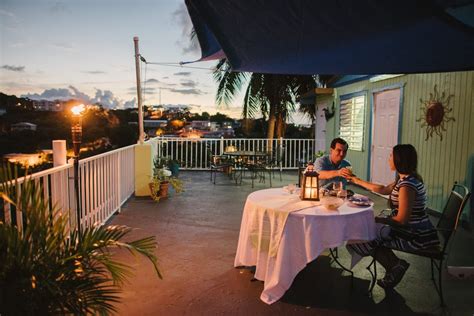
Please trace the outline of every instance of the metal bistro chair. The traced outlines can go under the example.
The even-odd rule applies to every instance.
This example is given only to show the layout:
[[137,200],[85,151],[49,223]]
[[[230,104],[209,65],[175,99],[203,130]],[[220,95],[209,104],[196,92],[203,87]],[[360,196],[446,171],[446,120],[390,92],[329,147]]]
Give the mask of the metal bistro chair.
[[[431,259],[431,278],[438,293],[441,301],[441,306],[445,306],[442,287],[442,274],[443,262],[446,264],[448,253],[448,244],[451,236],[456,230],[458,226],[460,217],[466,204],[469,199],[471,194],[466,186],[455,183],[449,196],[446,204],[436,227],[441,243],[439,246],[416,251],[393,249],[395,250]],[[375,259],[368,268],[373,264],[374,268],[373,283],[376,279],[376,263]],[[437,283],[434,274],[434,268],[436,268],[438,272],[438,281]],[[372,290],[374,284],[372,284],[370,290]]]
[[[207,147],[207,153],[209,161],[210,171],[210,181],[214,184],[216,184],[216,180],[217,172],[219,171],[223,172],[227,171],[232,168],[233,168],[233,163],[224,156],[220,155],[214,155],[209,147],[208,149]],[[214,179],[213,177],[214,174]]]
[[283,159],[285,156],[285,149],[282,145],[277,145],[274,149],[271,154],[271,159],[268,164],[272,171],[271,172],[273,175],[273,179],[275,176],[273,171],[278,170],[280,178],[280,181],[282,181],[282,169]]
[[252,184],[252,188],[254,188],[254,180],[258,178],[260,183],[266,183],[266,174],[268,173],[270,187],[272,187],[272,168],[270,164],[268,155],[264,155],[266,156],[256,157],[250,161],[245,164],[245,168],[250,171],[251,175]]

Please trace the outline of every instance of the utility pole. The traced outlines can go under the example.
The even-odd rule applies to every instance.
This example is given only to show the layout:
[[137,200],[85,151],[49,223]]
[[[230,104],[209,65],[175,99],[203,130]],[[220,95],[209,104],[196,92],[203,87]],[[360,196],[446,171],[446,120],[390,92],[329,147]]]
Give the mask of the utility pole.
[[162,105],[161,96],[161,86],[159,89],[159,105],[161,106]]
[[142,98],[140,73],[140,59],[139,48],[138,43],[139,39],[136,35],[133,39],[134,40],[135,54],[136,73],[137,89],[138,114],[139,139],[138,141],[140,145],[144,143],[144,132],[143,121]]

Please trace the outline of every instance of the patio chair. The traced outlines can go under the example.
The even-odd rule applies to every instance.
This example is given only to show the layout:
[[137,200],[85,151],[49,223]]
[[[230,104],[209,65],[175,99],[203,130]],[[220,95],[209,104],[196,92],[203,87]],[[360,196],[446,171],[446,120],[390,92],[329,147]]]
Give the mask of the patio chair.
[[252,187],[254,189],[254,180],[258,178],[261,183],[266,183],[266,175],[268,172],[270,188],[272,185],[272,166],[270,161],[268,155],[255,160],[250,161],[245,164],[245,168],[251,173]]
[[[442,275],[443,261],[446,265],[448,254],[448,244],[451,236],[456,230],[458,226],[460,217],[466,204],[471,194],[468,189],[468,188],[455,182],[446,204],[437,224],[436,229],[437,229],[441,244],[436,247],[414,251],[393,249],[395,250],[430,259],[431,263],[431,278],[438,293],[440,298],[441,306],[445,306],[442,285]],[[376,264],[375,260],[370,264],[374,266],[374,283],[376,278]],[[434,274],[434,268],[436,268],[438,272],[438,281],[437,283]]]
[[273,179],[275,176],[273,171],[278,170],[280,178],[280,181],[282,181],[282,169],[283,159],[285,156],[285,150],[284,146],[280,145],[277,145],[273,150],[271,156],[271,158],[268,164],[269,168],[271,168],[271,172],[273,176]]
[[[217,172],[219,171],[224,172],[229,172],[230,175],[232,171],[228,171],[233,169],[233,163],[227,157],[220,155],[214,155],[209,147],[208,149],[207,147],[207,153],[209,161],[210,173],[210,181],[214,184],[216,184],[216,180]],[[213,177],[214,174],[214,179]]]

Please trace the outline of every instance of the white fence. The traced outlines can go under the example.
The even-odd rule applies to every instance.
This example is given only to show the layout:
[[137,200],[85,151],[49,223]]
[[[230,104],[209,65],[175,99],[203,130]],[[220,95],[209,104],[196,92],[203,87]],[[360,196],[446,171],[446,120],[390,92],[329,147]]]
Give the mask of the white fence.
[[[85,227],[106,222],[115,212],[120,211],[121,206],[134,192],[134,169],[135,162],[134,145],[84,159],[79,161],[79,170],[81,213],[81,227]],[[50,210],[54,207],[63,211],[69,211],[69,227],[76,227],[76,206],[74,188],[74,178],[73,165],[65,165],[40,172],[31,175],[31,179],[42,186],[44,196],[49,202]],[[21,212],[6,202],[3,206],[4,219],[6,223],[15,223],[20,230],[23,225]],[[24,179],[19,179],[19,184],[23,183]]]
[[[116,150],[84,159],[79,161],[80,200],[81,210],[81,227],[88,227],[92,225],[105,223],[115,212],[119,211],[123,203],[134,193],[135,181],[135,145]],[[205,170],[209,168],[209,153],[216,154],[222,154],[228,146],[234,146],[237,150],[269,152],[273,156],[276,149],[280,153],[282,158],[280,164],[283,169],[296,169],[300,161],[309,161],[314,159],[314,139],[277,139],[269,141],[268,139],[205,139],[169,138],[155,138],[148,141],[155,156],[163,156],[180,161],[182,170]],[[76,228],[76,199],[74,189],[74,175],[73,164],[53,168],[31,175],[32,179],[42,187],[44,196],[49,202],[50,209],[55,207],[63,211],[69,211],[69,223],[71,228]],[[4,203],[0,212],[0,220],[2,214],[6,223],[14,223],[20,230],[23,226],[21,213],[8,203]],[[20,178],[19,185],[24,181]]]
[[205,170],[209,168],[209,156],[208,147],[213,155],[220,155],[225,151],[228,146],[234,146],[236,150],[269,152],[270,155],[275,155],[276,150],[280,152],[282,157],[281,162],[282,169],[296,169],[301,161],[305,162],[314,160],[314,139],[284,139],[284,138],[269,140],[264,138],[256,139],[226,139],[222,138],[212,139],[169,138],[168,138],[157,137],[149,141],[154,148],[156,155],[179,161],[182,169],[189,170]]

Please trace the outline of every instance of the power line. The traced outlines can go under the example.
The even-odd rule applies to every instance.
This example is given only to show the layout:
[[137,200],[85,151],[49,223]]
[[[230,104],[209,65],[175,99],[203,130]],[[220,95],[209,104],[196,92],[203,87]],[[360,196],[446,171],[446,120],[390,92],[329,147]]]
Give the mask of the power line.
[[145,58],[141,55],[140,54],[140,59],[143,63],[153,65],[165,66],[169,67],[184,68],[194,69],[205,70],[214,71],[217,69],[213,68],[200,67],[190,66],[184,66],[184,62],[147,62]]
[[147,62],[147,64],[164,66],[180,68],[184,68],[197,69],[204,70],[215,71],[215,68],[196,67],[194,66],[184,66],[183,64],[179,63],[169,63],[151,62]]

